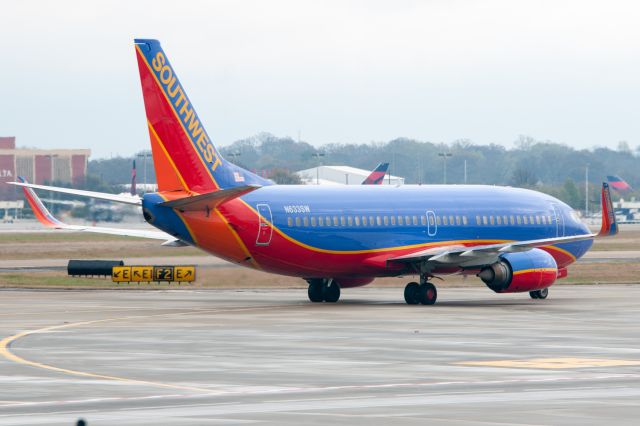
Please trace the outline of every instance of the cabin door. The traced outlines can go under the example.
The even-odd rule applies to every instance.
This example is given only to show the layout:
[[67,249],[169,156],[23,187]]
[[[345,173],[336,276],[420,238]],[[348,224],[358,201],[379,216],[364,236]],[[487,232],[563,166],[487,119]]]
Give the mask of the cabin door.
[[429,210],[426,214],[427,218],[427,234],[432,237],[436,235],[437,231],[437,225],[435,213],[433,211]]
[[565,229],[564,218],[562,214],[562,211],[558,205],[555,204],[553,205],[556,222],[556,236],[559,237],[563,237],[565,234]]
[[259,216],[258,233],[256,243],[257,246],[269,246],[272,236],[273,230],[271,223],[272,223],[272,215],[271,210],[268,204],[257,204],[257,209]]

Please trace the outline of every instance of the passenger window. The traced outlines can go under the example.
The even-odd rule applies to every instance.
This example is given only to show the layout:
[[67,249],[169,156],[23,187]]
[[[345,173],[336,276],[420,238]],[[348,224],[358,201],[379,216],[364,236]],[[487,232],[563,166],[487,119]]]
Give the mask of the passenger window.
[[345,216],[340,216],[340,224],[341,226],[345,226],[346,225],[346,221]]
[[476,215],[476,224],[478,225],[482,225],[482,223],[481,219],[479,215]]
[[463,225],[467,226],[468,225],[468,221],[467,216],[463,216],[462,219],[463,221]]
[[448,220],[447,216],[443,216],[442,219],[443,225],[448,225]]
[[483,220],[483,225],[488,225],[488,217],[485,215],[484,214],[482,218]]
[[418,225],[418,221],[417,216],[414,215],[412,218],[413,219],[412,222],[414,226],[417,226]]
[[310,220],[311,221],[311,225],[312,227],[316,227],[316,217],[314,216],[312,216]]
[[297,225],[298,227],[301,226],[301,221],[300,217],[296,217],[295,220],[296,227]]
[[502,223],[501,216],[497,216],[496,218],[498,226],[499,225],[503,224]]
[[421,225],[425,226],[427,222],[426,220],[426,216],[421,216]]
[[456,216],[456,225],[459,225],[457,226],[461,225],[461,218],[460,216]]
[[288,217],[287,220],[287,224],[289,227],[293,226],[293,219],[290,217]]
[[512,214],[510,217],[510,225],[514,225],[515,223],[514,217]]
[[438,226],[441,225],[441,218],[440,216],[436,216],[436,223]]
[[305,227],[308,227],[309,226],[309,222],[308,217],[305,216],[303,219],[303,223]]
[[449,216],[449,221],[450,225],[454,225],[454,216],[452,215]]
[[489,216],[490,224],[493,225],[495,224],[494,216],[492,215]]
[[391,222],[391,225],[394,225],[395,227],[396,223],[396,218],[395,216],[391,216],[390,218]]
[[326,226],[331,226],[331,218],[330,216],[326,216],[325,221]]
[[408,227],[411,223],[410,218],[410,216],[405,216],[405,223]]
[[546,225],[547,224],[546,217],[544,216],[541,217],[542,223],[544,225]]
[[532,226],[534,223],[534,216],[532,215],[529,216],[530,222],[529,222]]
[[549,215],[548,218],[548,222],[549,224],[553,224],[552,216]]
[[366,216],[362,216],[362,224],[363,226],[367,226],[367,218]]
[[382,220],[380,216],[377,216],[376,219],[376,224],[379,226],[383,225],[382,224]]
[[374,218],[373,216],[369,216],[369,224],[370,226],[374,226],[375,225]]
[[403,225],[403,218],[402,216],[398,216],[398,223],[399,225]]
[[434,226],[435,224],[434,216],[432,215],[431,214],[428,218],[429,220],[429,224],[430,226]]
[[333,219],[333,226],[338,226],[339,224],[339,220],[337,216],[334,216]]
[[360,226],[360,217],[356,216],[355,215],[354,220],[355,226]]
[[383,219],[384,225],[387,226],[389,225],[389,220],[388,216],[384,216]]
[[318,219],[318,225],[320,226],[324,226],[324,220],[322,216],[319,216]]
[[348,216],[347,218],[347,222],[348,226],[353,226],[353,218],[352,216]]
[[526,225],[528,224],[528,218],[525,214],[525,216],[523,216],[523,224]]

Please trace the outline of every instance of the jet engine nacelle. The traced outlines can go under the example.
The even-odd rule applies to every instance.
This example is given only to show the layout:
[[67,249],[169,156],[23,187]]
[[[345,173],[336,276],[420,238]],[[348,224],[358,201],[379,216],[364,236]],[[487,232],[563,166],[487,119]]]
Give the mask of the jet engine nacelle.
[[546,251],[539,249],[533,249],[525,252],[515,253],[508,253],[500,256],[500,260],[493,264],[483,268],[478,275],[487,286],[492,290],[498,293],[525,292],[543,289],[552,285],[556,280],[558,276],[558,272],[557,265],[553,257]]

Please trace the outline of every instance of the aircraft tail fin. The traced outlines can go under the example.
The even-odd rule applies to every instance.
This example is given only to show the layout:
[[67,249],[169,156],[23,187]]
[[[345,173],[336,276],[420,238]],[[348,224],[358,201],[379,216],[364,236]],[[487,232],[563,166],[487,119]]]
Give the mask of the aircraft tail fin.
[[614,211],[610,195],[609,184],[605,182],[603,182],[602,190],[601,194],[602,212],[602,223],[600,231],[597,237],[611,236],[618,234],[618,226],[616,222],[615,211]]
[[256,185],[265,186],[274,183],[239,167],[224,159],[214,145],[161,46],[159,41],[148,39],[135,39],[135,45],[154,163],[159,191],[181,191],[201,193],[247,185]]
[[624,194],[633,190],[633,189],[625,180],[618,176],[614,175],[607,175],[607,181],[611,188],[620,194]]
[[136,179],[137,175],[136,170],[136,163],[134,158],[133,163],[132,169],[131,182],[130,195],[135,196],[137,196]]
[[379,163],[376,167],[371,173],[362,183],[364,185],[378,185],[382,184],[390,163]]

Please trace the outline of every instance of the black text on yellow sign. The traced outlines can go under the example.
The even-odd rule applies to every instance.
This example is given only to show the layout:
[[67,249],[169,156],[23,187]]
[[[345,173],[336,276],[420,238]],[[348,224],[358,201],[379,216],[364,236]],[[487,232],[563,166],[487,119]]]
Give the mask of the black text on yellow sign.
[[186,266],[115,266],[112,270],[112,282],[194,282],[196,278],[195,266]]

